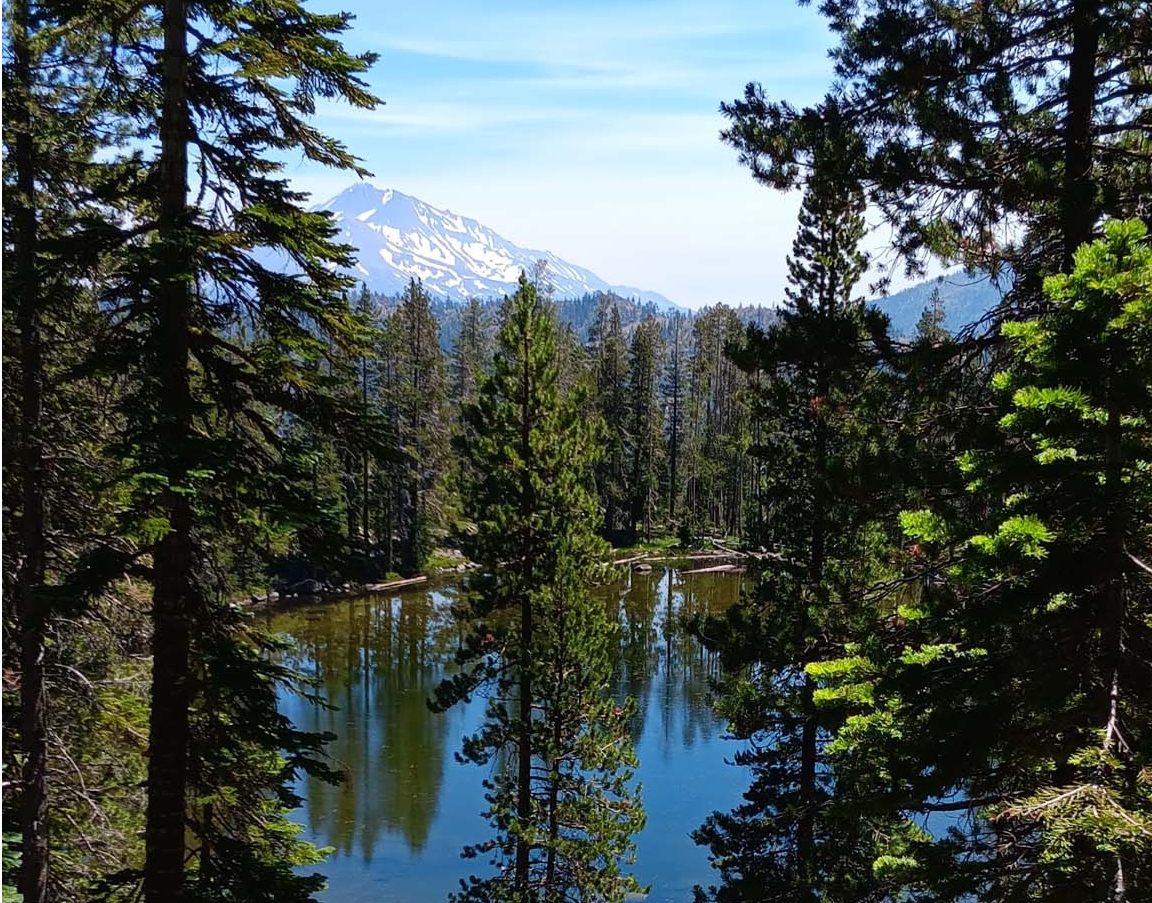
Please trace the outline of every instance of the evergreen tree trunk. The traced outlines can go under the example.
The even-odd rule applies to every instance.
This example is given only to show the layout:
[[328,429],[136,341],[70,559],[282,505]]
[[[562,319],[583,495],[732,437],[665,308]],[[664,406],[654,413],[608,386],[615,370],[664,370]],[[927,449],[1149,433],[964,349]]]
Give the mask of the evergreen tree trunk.
[[394,513],[396,509],[395,498],[395,481],[394,474],[390,472],[386,484],[386,490],[384,494],[385,513],[384,522],[384,569],[385,573],[392,571],[395,553],[394,544]]
[[[530,826],[532,814],[531,762],[533,753],[531,721],[532,717],[532,700],[531,661],[526,653],[520,664],[519,687],[519,706],[520,728],[518,741],[517,814],[522,826]],[[529,842],[522,834],[517,837],[515,885],[518,897],[525,903],[529,903],[531,896],[529,888],[530,860],[531,847]],[[529,594],[525,593],[521,605],[522,634],[526,642],[531,639],[533,623],[532,608]]]
[[356,478],[354,474],[355,462],[352,450],[345,450],[341,455],[342,482],[345,499],[345,527],[350,553],[355,549],[358,531],[357,517],[358,509],[358,500],[356,496]]
[[405,538],[403,550],[404,576],[411,576],[416,572],[418,555],[417,546],[419,491],[419,469],[421,465],[420,444],[421,421],[420,410],[421,337],[419,316],[413,311],[410,322],[412,329],[411,338],[411,406],[408,413],[412,444],[408,475],[408,485],[405,495],[405,508],[403,517],[405,525]]
[[[1106,391],[1107,419],[1104,440],[1105,509],[1107,513],[1103,586],[1103,607],[1101,629],[1101,665],[1098,677],[1101,698],[1098,707],[1104,723],[1104,749],[1111,753],[1124,743],[1120,730],[1121,669],[1124,658],[1124,623],[1126,615],[1126,573],[1129,569],[1125,544],[1127,512],[1121,496],[1123,492],[1123,459],[1120,403],[1116,397],[1114,367],[1110,369]],[[1112,903],[1125,903],[1127,896],[1122,857],[1116,855],[1113,879]],[[1117,339],[1113,337],[1110,357],[1114,362],[1120,358]]]
[[[802,806],[798,825],[797,848],[797,874],[804,898],[814,899],[816,846],[815,841],[817,774],[817,727],[814,697],[815,683],[806,673],[801,702],[803,720],[801,743],[800,792]],[[826,502],[828,474],[827,436],[822,419],[822,410],[816,410],[815,461],[815,482],[813,497],[813,528],[810,552],[809,571],[810,605],[825,602],[824,577],[826,550]],[[803,606],[797,629],[797,648],[803,650],[811,630],[807,606]],[[826,377],[818,377],[817,398],[827,399],[829,390]]]
[[192,275],[179,233],[187,213],[188,115],[185,96],[187,61],[187,12],[184,0],[165,0],[163,11],[164,38],[160,143],[160,240],[163,254],[158,326],[157,368],[163,409],[159,426],[160,452],[169,486],[162,500],[170,530],[156,545],[153,603],[153,666],[150,710],[144,881],[145,903],[167,903],[181,900],[184,881],[186,790],[188,778],[190,684],[189,661],[191,607],[194,601],[192,513],[188,494],[177,491],[186,485],[185,447],[191,435],[192,403],[189,367]]
[[551,765],[551,785],[549,789],[549,848],[548,846],[544,897],[546,903],[563,898],[556,891],[556,866],[558,850],[559,826],[559,805],[560,769],[561,760],[559,752],[562,748],[562,725],[558,717],[553,726],[553,747],[555,752]]
[[[388,573],[394,570],[395,556],[394,536],[396,524],[398,481],[396,464],[387,464],[385,471],[381,496],[383,507],[383,535],[384,553],[383,571]],[[385,362],[385,379],[384,384],[390,433],[394,437],[399,437],[399,414],[397,404],[397,364],[395,343],[390,341]]]
[[554,310],[521,275],[519,289],[504,305],[492,369],[476,401],[461,406],[465,428],[454,444],[469,459],[464,490],[469,509],[484,511],[465,548],[483,571],[469,582],[469,611],[461,613],[466,631],[455,659],[460,667],[437,687],[432,707],[442,711],[488,688],[489,710],[480,732],[465,740],[463,757],[496,772],[487,785],[485,816],[498,835],[492,842],[464,847],[468,859],[498,848],[495,875],[471,877],[455,900],[554,903],[578,899],[618,901],[640,885],[620,870],[633,855],[632,837],[645,819],[631,786],[636,760],[627,735],[632,701],[621,707],[601,694],[611,677],[611,650],[619,643],[616,623],[586,589],[606,549],[595,533],[599,501],[592,479],[602,433],[581,396],[563,393],[558,346],[568,338],[559,333]]
[[21,562],[17,580],[18,610],[21,633],[21,747],[24,757],[22,772],[22,860],[19,888],[26,903],[43,903],[47,900],[49,847],[48,818],[46,699],[43,662],[45,616],[38,595],[43,582],[45,532],[42,409],[43,382],[37,265],[38,225],[35,204],[35,151],[32,133],[29,0],[14,3],[12,44],[17,85],[8,87],[19,98],[14,111],[16,188],[19,199],[15,227],[15,258],[21,377]]
[[[679,425],[679,377],[678,372],[675,380],[672,401],[670,444],[669,450],[670,460],[669,511],[669,522],[674,524],[676,509],[676,500],[678,489]],[[678,361],[676,365],[678,371]]]
[[[362,486],[361,509],[362,540],[364,560],[364,577],[370,576],[369,566],[371,557],[370,516],[371,493],[370,486],[370,454],[365,451],[362,455]],[[367,358],[361,358],[361,374],[362,404],[365,418],[368,414],[369,398],[368,371]]]
[[1064,194],[1062,208],[1063,270],[1071,272],[1075,250],[1091,240],[1096,217],[1095,183],[1092,174],[1092,130],[1097,80],[1096,67],[1100,41],[1099,0],[1074,0],[1071,12],[1072,41],[1067,84],[1068,109],[1065,130],[1065,155]]
[[[519,666],[519,734],[517,792],[517,813],[522,827],[530,826],[532,817],[532,688],[533,614],[531,596],[526,585],[522,590],[521,609],[522,656]],[[525,334],[521,366],[521,396],[524,406],[524,415],[521,419],[521,461],[532,461],[531,434],[532,427],[530,405],[531,394],[530,351]],[[531,845],[521,833],[517,838],[515,888],[521,903],[530,903],[531,896],[529,884]],[[522,517],[527,524],[535,513],[534,493],[529,468],[524,466],[521,483]],[[534,550],[526,547],[523,551],[523,568],[526,575],[532,571]]]

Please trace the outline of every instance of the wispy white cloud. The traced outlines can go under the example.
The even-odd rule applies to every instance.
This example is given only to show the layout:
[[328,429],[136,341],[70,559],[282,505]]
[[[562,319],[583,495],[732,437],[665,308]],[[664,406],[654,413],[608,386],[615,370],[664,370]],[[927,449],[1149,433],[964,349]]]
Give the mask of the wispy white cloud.
[[634,55],[646,53],[654,46],[681,42],[696,46],[704,39],[739,39],[740,43],[796,29],[805,29],[813,17],[785,2],[754,3],[690,0],[679,2],[624,2],[561,4],[474,3],[467,0],[448,0],[437,5],[435,17],[429,17],[426,9],[395,7],[381,17],[380,27],[363,31],[363,38],[382,51],[393,50],[479,62],[559,64],[606,69],[618,68]]
[[533,124],[566,122],[576,124],[592,118],[591,112],[545,105],[496,105],[473,102],[432,99],[422,100],[405,99],[371,110],[326,105],[317,112],[322,121],[339,125],[346,131],[394,134],[418,137],[427,134],[479,132]]
[[396,60],[397,55],[425,57],[431,64],[426,75],[431,83],[440,82],[435,63],[476,64],[468,79],[474,87],[500,89],[530,81],[537,91],[568,91],[649,89],[701,91],[737,88],[750,78],[773,81],[825,80],[831,70],[811,11],[798,10],[787,2],[735,3],[714,2],[616,3],[595,8],[536,5],[529,11],[502,4],[479,5],[449,2],[433,26],[426,18],[399,13],[387,20],[386,27],[365,32],[368,43],[382,54],[380,87],[388,94],[405,92],[406,84],[389,85],[389,70],[401,71],[408,62]]
[[[720,300],[773,302],[783,293],[784,261],[793,234],[797,200],[757,187],[717,136],[724,123],[718,103],[739,95],[748,80],[760,80],[774,93],[804,102],[818,98],[830,80],[825,31],[817,13],[781,0],[617,0],[538,3],[534,0],[443,1],[434,8],[390,4],[364,9],[348,44],[382,53],[371,83],[388,104],[375,112],[326,106],[317,113],[320,126],[345,141],[377,175],[378,181],[480,220],[523,246],[546,248],[615,282],[656,289],[681,302],[699,304]],[[344,188],[348,181],[292,160],[290,175],[322,200]]]

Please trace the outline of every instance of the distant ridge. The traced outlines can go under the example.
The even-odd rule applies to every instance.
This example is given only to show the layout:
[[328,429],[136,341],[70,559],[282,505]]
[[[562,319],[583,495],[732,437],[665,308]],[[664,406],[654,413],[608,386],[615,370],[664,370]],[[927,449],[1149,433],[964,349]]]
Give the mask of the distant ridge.
[[441,209],[408,194],[362,182],[353,185],[313,209],[331,212],[341,232],[338,239],[357,248],[359,261],[352,274],[366,283],[371,291],[392,295],[402,291],[412,277],[421,279],[428,294],[444,300],[459,302],[472,296],[497,297],[515,290],[520,271],[530,272],[539,258],[548,261],[548,277],[557,298],[578,297],[586,293],[607,292],[656,305],[663,310],[680,309],[662,294],[622,285],[611,285],[590,271],[561,259],[550,252],[521,248],[475,220]]
[[943,327],[953,334],[978,321],[999,304],[1005,289],[992,282],[987,274],[966,274],[960,270],[909,287],[886,297],[875,299],[870,304],[889,316],[892,336],[905,339],[916,334],[916,326],[924,310],[928,307],[933,290],[939,288],[945,316]]

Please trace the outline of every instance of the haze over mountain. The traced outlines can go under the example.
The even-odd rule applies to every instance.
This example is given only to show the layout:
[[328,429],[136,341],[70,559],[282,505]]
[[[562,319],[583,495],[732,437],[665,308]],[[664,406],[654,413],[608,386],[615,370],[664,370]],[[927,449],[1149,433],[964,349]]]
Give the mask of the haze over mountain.
[[895,337],[907,338],[915,335],[917,323],[925,309],[930,306],[933,289],[939,288],[944,316],[943,327],[954,334],[968,326],[979,321],[991,310],[999,304],[1011,278],[1005,276],[1003,285],[998,285],[986,274],[966,274],[961,271],[954,271],[940,277],[913,285],[887,296],[873,300],[871,304],[889,316],[891,334]]
[[550,252],[522,248],[473,219],[441,209],[398,191],[358,182],[314,209],[330,211],[341,229],[340,239],[358,249],[359,262],[354,272],[373,291],[391,295],[402,291],[411,278],[419,278],[430,296],[450,301],[462,301],[471,296],[497,297],[514,290],[521,270],[530,273],[537,259],[548,261],[548,276],[557,297],[571,297],[601,291],[656,304],[664,309],[677,307],[660,293],[623,285],[612,285],[589,270],[564,260]]
[[[341,239],[357,249],[359,261],[352,274],[366,283],[371,291],[385,295],[401,294],[410,279],[418,278],[433,299],[450,306],[472,297],[497,298],[514,291],[521,270],[531,273],[536,260],[548,260],[548,276],[557,299],[572,299],[580,309],[569,310],[576,326],[582,326],[580,311],[592,315],[594,299],[580,307],[579,298],[608,292],[643,306],[653,304],[664,314],[681,308],[662,294],[624,285],[611,285],[589,270],[562,259],[550,252],[522,248],[475,220],[435,207],[411,195],[359,182],[314,209],[330,211],[341,230]],[[946,315],[944,326],[954,332],[979,319],[1000,299],[1000,291],[986,279],[966,279],[959,273],[922,283],[871,302],[890,316],[894,336],[911,336],[933,288],[939,284]]]

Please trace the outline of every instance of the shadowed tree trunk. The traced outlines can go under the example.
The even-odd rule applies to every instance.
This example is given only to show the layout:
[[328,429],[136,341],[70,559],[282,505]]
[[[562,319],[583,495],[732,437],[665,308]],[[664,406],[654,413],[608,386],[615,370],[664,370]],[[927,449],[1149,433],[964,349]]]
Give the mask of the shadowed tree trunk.
[[1071,12],[1072,42],[1067,85],[1068,108],[1065,129],[1065,158],[1064,193],[1062,208],[1063,256],[1063,269],[1070,272],[1075,250],[1091,240],[1098,210],[1095,182],[1092,173],[1092,129],[1096,91],[1096,67],[1100,41],[1099,0],[1075,0]]
[[192,430],[192,403],[189,367],[192,273],[179,233],[187,218],[188,112],[186,104],[187,14],[184,0],[165,0],[163,11],[164,39],[160,167],[161,192],[159,226],[162,258],[159,285],[157,362],[162,408],[159,423],[160,453],[169,487],[161,501],[170,526],[155,550],[153,665],[149,734],[144,882],[145,903],[167,903],[181,900],[184,885],[186,791],[188,778],[190,685],[190,622],[194,600],[192,514],[189,496],[177,490],[186,486],[185,450]]
[[19,888],[26,903],[44,903],[48,897],[48,820],[46,694],[44,679],[45,615],[38,595],[44,579],[45,512],[44,507],[44,461],[42,425],[43,382],[40,325],[40,287],[37,272],[38,225],[35,204],[35,153],[31,104],[32,61],[29,44],[30,14],[28,0],[17,0],[12,7],[11,37],[14,60],[15,84],[7,87],[15,97],[10,124],[16,133],[13,163],[16,169],[15,270],[21,377],[21,510],[20,531],[22,556],[17,580],[18,608],[21,633],[21,747],[24,757],[22,772],[22,862]]
[[[517,801],[517,812],[521,825],[530,826],[532,817],[532,713],[533,691],[532,683],[533,615],[531,596],[524,587],[521,604],[521,625],[523,658],[520,663],[519,686],[520,731],[518,752]],[[530,469],[525,465],[532,460],[530,400],[532,396],[530,365],[531,358],[527,333],[523,338],[521,381],[520,391],[524,410],[521,420],[521,460],[525,462],[521,483],[522,516],[526,524],[533,515],[535,504]],[[530,903],[531,895],[529,884],[531,845],[524,836],[517,837],[515,885],[517,894],[522,903]],[[532,549],[524,549],[523,566],[526,573],[533,568]]]

